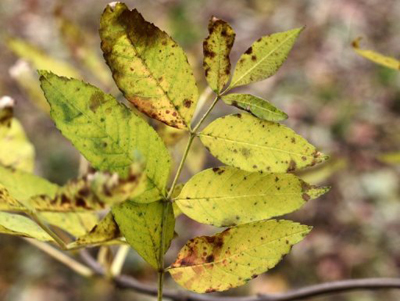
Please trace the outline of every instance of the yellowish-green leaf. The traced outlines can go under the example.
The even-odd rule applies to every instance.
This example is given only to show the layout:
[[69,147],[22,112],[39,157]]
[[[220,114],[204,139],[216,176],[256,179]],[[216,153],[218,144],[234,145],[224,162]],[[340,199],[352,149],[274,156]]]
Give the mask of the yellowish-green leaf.
[[212,17],[208,25],[209,35],[203,43],[203,48],[204,58],[203,65],[207,82],[214,92],[219,93],[225,86],[230,79],[231,65],[229,57],[235,38],[235,32],[228,23],[222,20]]
[[197,103],[198,91],[193,74],[184,52],[171,37],[151,23],[147,22],[136,9],[130,11],[124,3],[117,3],[113,6],[108,5],[103,13],[100,26],[101,46],[107,63],[112,70],[113,78],[125,97],[144,113],[171,126],[182,129],[190,127],[190,123]]
[[386,67],[397,70],[400,70],[400,61],[394,58],[387,56],[381,54],[371,50],[366,50],[360,49],[359,44],[361,38],[357,38],[359,39],[354,40],[352,44],[354,51],[361,56],[373,62]]
[[389,164],[397,165],[400,164],[400,152],[391,152],[389,153],[383,154],[378,157],[378,159],[382,162]]
[[[176,185],[172,195],[171,198],[174,199],[178,197],[178,196],[181,192],[184,186],[184,184],[182,183],[180,183]],[[176,202],[173,202],[172,205],[175,218],[176,218],[182,214],[182,212],[178,205],[177,207],[177,205]],[[1,194],[0,196],[1,198]]]
[[9,72],[10,76],[14,79],[19,87],[25,94],[29,100],[41,110],[47,114],[49,113],[50,108],[44,96],[39,84],[37,71],[33,68],[31,64],[24,60],[19,60],[10,68]]
[[241,114],[231,115],[219,118],[206,127],[200,134],[200,138],[202,142],[214,156],[224,163],[248,171],[256,171],[276,173],[282,173],[295,171],[325,161],[328,157],[316,150],[314,146],[309,143],[302,137],[298,135],[291,129],[281,124],[261,120],[249,114]]
[[111,212],[109,212],[103,219],[90,230],[90,232],[80,237],[74,242],[68,245],[68,248],[76,248],[82,246],[95,246],[101,244],[110,243],[108,242],[116,241],[121,238],[121,234],[119,229],[117,225]]
[[348,163],[346,159],[342,158],[334,158],[333,160],[331,159],[325,163],[311,169],[308,169],[298,173],[298,176],[305,181],[313,183],[318,184],[325,181],[335,174],[341,171],[347,167]]
[[84,235],[94,227],[97,223],[98,219],[96,214],[91,212],[41,212],[40,217],[46,222],[51,225],[56,226],[61,229],[67,232],[76,237]]
[[164,207],[164,205],[168,206],[167,210],[165,231],[164,236],[164,250],[167,251],[174,236],[174,230],[175,220],[171,203],[165,204],[162,202],[155,202],[147,204],[140,204],[129,201],[112,207],[112,212],[119,227],[126,240],[138,253],[145,260],[156,269],[162,268],[159,264],[160,260],[159,257],[162,238],[162,218]]
[[295,244],[301,241],[310,231],[310,227],[289,221],[283,220],[270,220],[246,224],[228,229],[211,237],[207,236],[197,237],[189,241],[180,252],[177,259],[168,270],[176,282],[187,289],[199,293],[207,293],[217,291],[222,291],[242,285],[261,274],[274,267],[291,248]]
[[138,160],[137,151],[145,160],[145,172],[148,179],[148,185],[146,191],[134,201],[141,202],[155,201],[165,194],[165,187],[169,176],[171,161],[170,155],[161,139],[157,134],[144,120],[108,94],[103,93],[100,89],[75,79],[68,79],[64,77],[59,77],[51,73],[42,71],[40,78],[45,95],[51,106],[51,115],[60,130],[86,158],[95,168],[105,171],[116,172],[123,177],[128,174],[130,165]]
[[277,33],[268,36],[264,36],[252,44],[240,58],[236,65],[233,77],[229,89],[236,87],[263,80],[274,75],[285,61],[297,38],[303,28],[298,28],[289,31]]
[[13,115],[13,100],[9,97],[5,96],[5,97],[0,98],[0,164],[17,169],[29,172],[32,172],[34,167],[34,160],[35,152],[33,147],[27,138],[25,133],[19,121],[12,117]]
[[53,239],[42,229],[34,222],[28,218],[20,215],[7,213],[5,212],[0,212],[0,233],[31,238],[43,241],[53,241]]
[[246,111],[263,120],[272,121],[281,121],[287,119],[288,115],[274,106],[268,101],[258,97],[248,94],[229,94],[221,98],[226,104],[231,105]]
[[75,23],[63,16],[61,12],[57,12],[56,19],[59,26],[61,37],[68,48],[73,57],[90,71],[93,76],[103,85],[109,86],[112,81],[109,71],[102,58],[100,58],[95,50],[96,49],[91,36],[82,31]]
[[246,172],[232,167],[217,167],[200,172],[188,181],[175,201],[184,214],[201,223],[222,227],[236,225],[263,220],[293,212],[298,209],[309,200],[316,198],[326,192],[328,188],[317,188],[306,183],[292,174],[267,174]]
[[[17,200],[23,202],[28,201],[31,197],[39,195],[47,195],[51,197],[54,197],[59,187],[55,184],[51,183],[45,179],[37,176],[36,175],[18,170],[7,168],[0,165],[0,184],[4,186],[8,190],[10,195]],[[0,210],[9,210],[3,207],[5,205],[0,203]]]
[[45,53],[41,50],[34,46],[19,39],[13,38],[9,38],[7,44],[7,45],[14,53],[14,54],[30,63],[37,69],[41,69],[50,70],[55,73],[61,75],[71,77],[75,77],[79,78],[80,76],[79,72],[73,67],[69,64],[60,60],[53,58]]
[[11,195],[10,194],[6,187],[4,187],[1,183],[0,185],[0,211],[24,211],[25,207],[17,200]]

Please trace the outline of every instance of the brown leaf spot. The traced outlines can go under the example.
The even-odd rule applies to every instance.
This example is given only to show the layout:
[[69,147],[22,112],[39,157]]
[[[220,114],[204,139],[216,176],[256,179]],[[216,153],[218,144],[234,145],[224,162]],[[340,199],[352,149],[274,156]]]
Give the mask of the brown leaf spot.
[[183,103],[183,104],[186,108],[190,108],[193,102],[194,101],[188,100],[190,99],[185,99]]
[[251,47],[247,49],[245,53],[246,54],[251,54],[253,50],[252,47]]

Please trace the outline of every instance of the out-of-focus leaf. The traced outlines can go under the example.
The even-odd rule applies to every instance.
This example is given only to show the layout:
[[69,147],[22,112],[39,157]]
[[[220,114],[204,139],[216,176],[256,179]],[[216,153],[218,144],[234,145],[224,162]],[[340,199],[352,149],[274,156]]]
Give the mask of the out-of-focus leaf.
[[204,58],[203,65],[207,82],[214,92],[219,93],[225,86],[230,79],[231,65],[229,57],[235,38],[235,32],[227,22],[214,17],[212,17],[208,25],[209,35],[203,43],[203,48]]
[[[7,168],[0,165],[0,184],[4,186],[8,190],[10,195],[17,200],[23,202],[27,201],[34,196],[41,195],[47,195],[50,197],[54,197],[56,193],[59,188],[58,185],[52,183],[43,178],[30,173],[25,172],[18,170]],[[3,208],[4,204],[0,204],[0,210],[7,210],[7,207]]]
[[40,69],[49,70],[59,75],[70,77],[80,78],[80,73],[73,67],[69,64],[65,62],[56,59],[46,54],[41,50],[34,46],[19,39],[15,38],[9,38],[7,44],[7,46],[12,50],[14,54],[32,64],[34,68],[40,70]]
[[251,173],[231,167],[219,167],[206,170],[197,174],[186,183],[175,201],[184,214],[201,223],[222,227],[237,225],[271,218],[289,213],[298,209],[309,200],[314,199],[325,193],[328,188],[317,188],[306,183],[292,174],[271,174]]
[[332,159],[319,166],[315,167],[311,169],[302,171],[303,172],[298,173],[298,176],[305,181],[313,183],[318,184],[325,181],[333,175],[338,172],[344,169],[348,164],[346,160],[342,158],[337,159]]
[[397,70],[400,70],[400,61],[394,58],[387,56],[381,54],[371,50],[366,50],[360,49],[359,44],[359,43],[361,39],[360,37],[352,42],[352,45],[355,52],[361,56],[373,62],[386,67]]
[[269,102],[261,98],[248,94],[229,94],[221,98],[226,104],[231,105],[246,111],[263,120],[272,121],[281,121],[287,119],[288,115],[274,106]]
[[162,139],[166,146],[173,146],[177,144],[181,139],[187,135],[186,131],[181,130],[171,127],[168,126],[163,123],[158,123],[156,126],[156,130],[159,135]]
[[92,75],[102,84],[108,87],[112,81],[109,71],[104,63],[103,59],[99,56],[95,50],[94,44],[90,35],[87,34],[78,27],[75,23],[63,16],[61,12],[57,12],[56,17],[59,27],[62,39],[69,49],[73,57],[85,67],[89,70]]
[[42,229],[34,222],[28,218],[20,215],[7,213],[5,212],[0,212],[0,233],[31,238],[33,238],[42,241],[53,241],[53,239]]
[[28,96],[29,100],[41,110],[48,114],[50,109],[49,105],[46,100],[40,87],[38,79],[38,75],[36,69],[32,68],[31,64],[24,60],[18,60],[9,70],[10,75],[16,82],[20,88]]
[[216,158],[224,163],[244,170],[253,172],[257,171],[279,173],[291,172],[326,161],[328,157],[317,151],[315,147],[309,143],[302,137],[289,128],[281,124],[261,120],[249,114],[241,114],[231,115],[219,118],[206,127],[200,134],[200,138],[202,142]]
[[217,291],[222,291],[245,284],[245,283],[272,268],[288,253],[293,245],[301,241],[310,231],[311,227],[284,220],[270,220],[246,224],[231,228],[213,236],[207,236],[197,237],[189,241],[180,252],[177,259],[168,269],[174,280],[186,289],[199,293],[207,293]]
[[0,163],[1,165],[25,171],[32,172],[34,167],[34,160],[35,152],[31,143],[29,142],[21,125],[13,116],[13,105],[14,101],[9,97],[5,96],[5,97],[0,98]]
[[144,120],[108,94],[103,93],[100,89],[78,80],[59,77],[51,73],[42,71],[40,78],[45,95],[51,106],[51,115],[57,126],[62,132],[86,158],[95,168],[105,171],[116,172],[123,178],[127,175],[131,164],[138,161],[138,154],[144,158],[145,164],[145,172],[148,179],[148,183],[146,191],[134,200],[138,202],[148,202],[160,199],[165,193],[165,188],[169,175],[171,163],[170,155],[158,134]]
[[121,233],[116,222],[115,221],[113,216],[110,211],[103,219],[90,230],[90,232],[80,237],[74,242],[68,245],[68,248],[74,248],[82,246],[93,246],[101,244],[108,243],[113,241],[117,242],[117,239],[121,238]]
[[91,212],[41,212],[40,215],[44,221],[51,225],[56,226],[61,229],[67,232],[76,237],[84,235],[93,228],[96,224],[98,220],[97,215]]
[[289,31],[277,33],[268,36],[264,36],[252,44],[240,58],[236,65],[233,77],[229,87],[229,89],[236,87],[263,80],[274,75],[284,62],[303,28],[298,28]]
[[163,205],[163,201],[146,204],[140,204],[129,201],[112,207],[112,212],[117,223],[122,233],[131,247],[137,251],[140,256],[156,269],[162,268],[164,267],[159,266],[160,259],[159,259],[162,236],[162,218],[164,206],[168,206],[167,210],[165,231],[164,236],[164,250],[167,251],[174,236],[174,230],[175,220],[171,202]]
[[153,24],[146,21],[136,9],[130,11],[124,3],[117,3],[112,6],[108,4],[102,16],[100,27],[101,44],[105,59],[112,71],[115,82],[126,98],[136,106],[140,111],[173,127],[184,129],[189,128],[196,105],[198,96],[197,86],[191,69],[184,52],[168,35]]
[[377,158],[382,162],[389,164],[395,165],[399,165],[400,163],[400,152],[389,152],[391,153],[382,154]]

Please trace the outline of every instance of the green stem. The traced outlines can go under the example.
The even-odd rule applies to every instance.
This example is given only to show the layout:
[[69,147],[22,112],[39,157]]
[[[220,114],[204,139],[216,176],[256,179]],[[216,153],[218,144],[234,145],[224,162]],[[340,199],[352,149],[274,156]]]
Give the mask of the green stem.
[[190,132],[190,135],[182,157],[170,188],[168,192],[167,196],[164,200],[163,205],[162,221],[161,230],[161,243],[159,253],[159,259],[158,282],[158,301],[162,301],[163,293],[163,287],[165,268],[164,270],[165,237],[165,233],[167,221],[167,217],[169,202],[171,202],[171,198],[182,171],[194,139],[197,135],[197,131],[201,125],[203,123],[215,106],[219,99],[219,95],[217,95],[208,109],[203,116],[195,126]]

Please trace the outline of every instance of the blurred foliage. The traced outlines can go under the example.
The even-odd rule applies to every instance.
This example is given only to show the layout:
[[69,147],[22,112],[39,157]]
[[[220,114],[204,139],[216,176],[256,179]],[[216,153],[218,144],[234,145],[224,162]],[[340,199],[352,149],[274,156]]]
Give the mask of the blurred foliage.
[[[289,115],[288,124],[332,156],[331,162],[300,175],[307,181],[332,186],[332,191],[318,201],[312,201],[299,212],[290,215],[290,219],[315,226],[310,237],[276,268],[245,287],[232,291],[230,295],[276,292],[313,283],[348,278],[380,276],[400,277],[400,191],[398,157],[400,146],[400,72],[376,65],[357,55],[351,47],[351,42],[359,36],[365,37],[365,47],[398,59],[400,51],[400,2],[396,0],[370,0],[361,2],[356,0],[323,1],[313,0],[296,1],[282,0],[216,1],[160,0],[138,1],[126,1],[129,6],[138,8],[148,18],[164,29],[189,52],[189,59],[202,88],[205,82],[202,73],[202,40],[207,36],[206,25],[211,14],[229,21],[239,37],[231,54],[233,62],[258,36],[307,25],[290,59],[275,77],[252,86],[251,93],[270,100]],[[119,92],[111,89],[113,82],[99,51],[98,22],[100,14],[108,1],[100,0],[70,1],[28,0],[1,0],[0,5],[0,23],[4,30],[0,33],[1,69],[9,72],[0,72],[0,96],[10,95],[17,101],[16,114],[36,149],[36,172],[54,182],[63,184],[78,173],[79,155],[55,128],[46,113],[47,108],[40,92],[35,69],[65,68],[63,72],[78,74],[86,81],[92,81],[121,100]],[[18,238],[0,236],[0,258],[4,258],[0,267],[0,300],[10,301],[75,300],[153,300],[133,293],[120,291],[103,280],[84,280]],[[195,223],[180,215],[177,226],[178,237],[167,255],[169,264],[188,237],[215,230],[207,226],[190,227]],[[155,282],[149,267],[132,251],[123,270],[144,282]],[[185,180],[201,169],[217,163],[207,152],[196,146],[189,156],[190,167],[183,173]],[[397,300],[395,291],[370,293],[355,293],[317,299],[343,301]],[[175,161],[180,159],[180,134],[163,129]],[[219,104],[210,119],[231,112],[232,108]],[[157,122],[152,122],[157,128],[164,127]],[[178,148],[171,147],[177,141]]]

